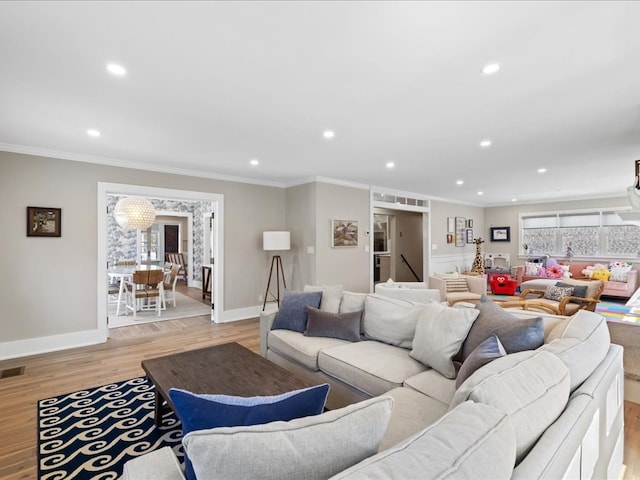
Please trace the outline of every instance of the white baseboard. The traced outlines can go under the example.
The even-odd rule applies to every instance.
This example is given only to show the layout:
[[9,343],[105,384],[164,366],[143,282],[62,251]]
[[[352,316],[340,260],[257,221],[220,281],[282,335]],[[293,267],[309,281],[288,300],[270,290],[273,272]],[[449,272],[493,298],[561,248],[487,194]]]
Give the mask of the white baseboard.
[[85,331],[20,340],[0,343],[0,360],[3,360],[40,354],[45,353],[73,348],[102,343],[107,342],[107,332],[98,330]]
[[260,313],[262,310],[262,305],[258,306],[254,306],[230,310],[227,310],[219,314],[216,323],[224,323],[241,320],[259,317]]

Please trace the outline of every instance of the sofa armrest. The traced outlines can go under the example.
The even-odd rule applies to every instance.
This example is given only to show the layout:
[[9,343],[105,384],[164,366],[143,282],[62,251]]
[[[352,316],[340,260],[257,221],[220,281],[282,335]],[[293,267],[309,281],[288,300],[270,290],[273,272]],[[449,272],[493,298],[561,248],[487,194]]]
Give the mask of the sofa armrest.
[[440,291],[440,297],[441,301],[446,301],[446,284],[445,279],[434,276],[429,276],[428,281],[428,289],[436,289]]
[[470,292],[482,295],[487,293],[487,280],[486,276],[465,276],[469,290]]
[[259,326],[260,354],[264,357],[266,357],[267,347],[267,338],[268,334],[271,329],[276,317],[277,312],[260,312],[260,319]]
[[639,280],[638,282],[639,274],[638,270],[630,270],[627,274],[627,291],[631,294],[632,294],[636,291],[639,286]]
[[165,447],[148,453],[135,458],[125,463],[121,480],[143,480],[147,479],[162,480],[185,480],[180,464],[175,455],[170,447]]

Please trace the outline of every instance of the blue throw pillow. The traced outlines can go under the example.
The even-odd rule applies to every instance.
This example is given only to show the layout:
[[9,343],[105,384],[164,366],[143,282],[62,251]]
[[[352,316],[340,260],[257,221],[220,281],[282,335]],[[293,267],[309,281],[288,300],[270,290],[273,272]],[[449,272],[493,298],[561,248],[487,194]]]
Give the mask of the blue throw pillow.
[[308,307],[319,308],[322,296],[322,291],[305,292],[291,291],[287,290],[284,293],[280,306],[273,324],[272,329],[283,329],[295,331],[302,333],[306,330],[308,314]]
[[[171,388],[169,394],[177,415],[182,423],[182,432],[183,436],[192,431],[221,427],[247,426],[278,421],[287,421],[297,418],[319,414],[323,412],[329,389],[328,383],[316,386],[302,389],[275,396],[240,397],[225,395],[197,394],[184,390]],[[185,473],[188,480],[197,480],[190,461],[185,454]]]

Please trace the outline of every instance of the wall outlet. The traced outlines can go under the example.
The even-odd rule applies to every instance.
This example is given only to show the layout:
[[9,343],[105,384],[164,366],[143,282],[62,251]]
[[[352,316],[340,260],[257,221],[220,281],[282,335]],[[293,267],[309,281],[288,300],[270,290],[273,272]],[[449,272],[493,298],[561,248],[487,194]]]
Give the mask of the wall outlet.
[[264,295],[260,294],[259,296],[258,294],[258,300],[259,302],[263,302],[264,300]]

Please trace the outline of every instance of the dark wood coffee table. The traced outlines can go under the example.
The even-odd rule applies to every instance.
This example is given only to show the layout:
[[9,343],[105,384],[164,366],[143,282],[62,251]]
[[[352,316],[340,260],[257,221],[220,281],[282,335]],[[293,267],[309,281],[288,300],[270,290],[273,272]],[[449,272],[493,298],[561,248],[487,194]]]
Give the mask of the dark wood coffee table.
[[229,343],[146,360],[141,362],[142,367],[155,387],[155,405],[154,410],[156,425],[161,426],[164,403],[175,410],[168,393],[170,388],[178,388],[197,393],[222,394],[240,396],[257,396],[276,395],[314,385],[236,343]]

